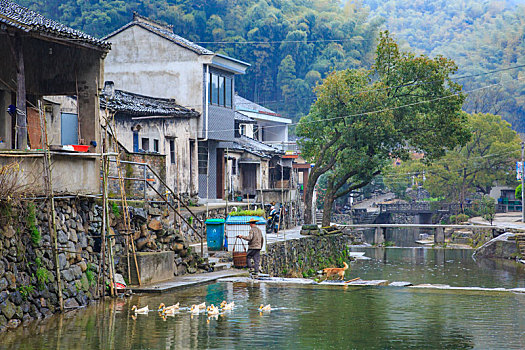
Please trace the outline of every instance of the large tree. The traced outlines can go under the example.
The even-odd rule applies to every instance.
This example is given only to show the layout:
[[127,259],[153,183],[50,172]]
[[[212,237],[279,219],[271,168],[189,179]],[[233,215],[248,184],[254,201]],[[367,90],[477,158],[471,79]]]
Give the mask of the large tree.
[[314,185],[322,174],[330,171],[325,199],[323,225],[329,224],[333,201],[351,190],[366,185],[377,174],[381,172],[385,164],[393,157],[407,158],[410,151],[423,152],[429,161],[443,156],[446,150],[465,143],[469,138],[465,115],[460,111],[464,99],[460,86],[452,81],[450,76],[458,69],[453,62],[443,57],[432,59],[401,50],[387,31],[380,35],[375,63],[369,71],[349,70],[331,73],[317,90],[317,100],[308,116],[302,118],[297,129],[298,135],[304,138],[301,144],[304,156],[315,165],[309,177],[309,184],[305,199],[305,222],[311,223],[312,193]]
[[426,177],[425,186],[432,195],[443,197],[450,201],[465,202],[466,198],[476,192],[481,194],[488,195],[495,184],[506,185],[512,185],[516,183],[514,166],[520,155],[520,139],[516,132],[511,129],[511,125],[499,116],[490,114],[474,114],[468,116],[472,137],[468,143],[462,146],[458,146],[444,157],[425,168]]

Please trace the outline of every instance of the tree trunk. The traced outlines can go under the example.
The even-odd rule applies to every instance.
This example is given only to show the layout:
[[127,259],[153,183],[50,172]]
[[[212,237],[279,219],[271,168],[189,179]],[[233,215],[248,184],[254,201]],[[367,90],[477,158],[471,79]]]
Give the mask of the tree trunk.
[[331,190],[327,190],[326,194],[324,198],[323,215],[322,223],[322,227],[325,227],[330,226],[331,219],[331,215],[333,208],[333,204],[335,199],[333,195],[335,193]]
[[305,194],[305,207],[304,220],[305,224],[313,224],[313,217],[312,213],[313,207],[313,195],[316,183],[321,174],[314,170],[310,174],[308,178],[308,183]]

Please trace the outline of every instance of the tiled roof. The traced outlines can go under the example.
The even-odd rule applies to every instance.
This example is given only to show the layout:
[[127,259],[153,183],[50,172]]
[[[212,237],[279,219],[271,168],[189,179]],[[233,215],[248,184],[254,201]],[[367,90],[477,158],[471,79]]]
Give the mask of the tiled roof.
[[193,51],[198,54],[203,55],[212,55],[215,53],[209,50],[186,39],[180,36],[173,33],[172,26],[163,25],[157,22],[147,18],[134,13],[133,21],[120,28],[114,32],[105,37],[104,40],[111,37],[132,26],[137,25],[144,29],[149,31],[162,37],[177,44]]
[[252,118],[241,113],[237,111],[235,113],[235,121],[238,121],[244,123],[256,123],[256,121]]
[[277,114],[273,111],[254,102],[246,99],[236,94],[234,99],[235,107],[238,110],[247,110],[257,112],[264,112],[273,114]]
[[257,153],[266,156],[270,156],[276,154],[283,154],[283,152],[271,146],[257,140],[248,137],[243,135],[242,134],[239,138],[235,138],[235,142],[238,142],[244,149],[253,153]]
[[115,94],[113,98],[109,98],[104,95],[101,96],[100,101],[102,108],[106,108],[106,101],[107,103],[107,108],[113,111],[127,114],[135,117],[144,116],[182,117],[197,117],[200,115],[197,111],[178,105],[174,99],[154,98],[120,90],[115,90]]
[[71,28],[47,18],[36,12],[7,0],[0,0],[0,22],[12,27],[28,32],[44,33],[55,37],[77,41],[90,44],[106,50],[111,49],[111,43],[98,39],[80,31]]

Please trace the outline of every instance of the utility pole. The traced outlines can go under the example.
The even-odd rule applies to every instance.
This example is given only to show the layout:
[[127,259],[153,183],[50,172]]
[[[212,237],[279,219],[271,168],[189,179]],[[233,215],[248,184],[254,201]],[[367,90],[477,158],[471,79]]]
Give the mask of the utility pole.
[[522,214],[522,222],[524,222],[525,224],[525,197],[524,184],[525,180],[524,167],[524,156],[525,142],[522,141],[521,144],[521,194]]

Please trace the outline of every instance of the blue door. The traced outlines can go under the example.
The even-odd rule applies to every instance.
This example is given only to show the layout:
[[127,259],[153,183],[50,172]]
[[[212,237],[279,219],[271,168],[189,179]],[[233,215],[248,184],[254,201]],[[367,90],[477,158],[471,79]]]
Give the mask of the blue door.
[[61,141],[62,145],[78,144],[78,118],[77,114],[65,113],[61,113]]
[[137,153],[139,150],[139,142],[138,131],[133,131],[133,152]]

